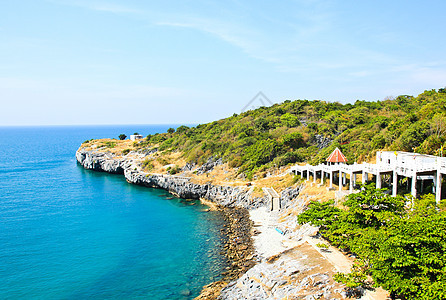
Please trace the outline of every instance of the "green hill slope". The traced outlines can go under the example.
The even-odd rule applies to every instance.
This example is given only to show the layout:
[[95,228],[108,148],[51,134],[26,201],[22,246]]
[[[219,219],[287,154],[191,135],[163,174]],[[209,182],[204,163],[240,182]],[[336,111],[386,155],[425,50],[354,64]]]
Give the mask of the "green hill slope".
[[351,162],[369,160],[379,149],[410,151],[438,155],[446,140],[446,88],[424,92],[416,97],[404,95],[393,99],[373,102],[357,101],[353,104],[343,104],[334,102],[299,100],[285,102],[268,107],[262,107],[217,121],[190,128],[182,126],[167,133],[151,135],[139,146],[146,147],[158,144],[160,150],[169,151],[180,150],[187,161],[201,163],[207,161],[211,156],[220,157],[232,167],[239,167],[239,172],[245,172],[250,178],[254,173],[263,171],[271,167],[277,167],[293,163],[307,161],[311,163],[322,162],[335,147],[339,147]]

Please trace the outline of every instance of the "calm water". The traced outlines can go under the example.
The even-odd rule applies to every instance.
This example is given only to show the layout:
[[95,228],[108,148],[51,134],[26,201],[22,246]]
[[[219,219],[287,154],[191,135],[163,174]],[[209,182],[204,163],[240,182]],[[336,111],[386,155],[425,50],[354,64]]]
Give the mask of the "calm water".
[[220,254],[221,246],[219,231],[223,222],[219,213],[203,212],[203,206],[172,197],[164,191],[129,185],[122,176],[86,171],[75,163],[75,153],[81,142],[90,138],[115,137],[121,133],[131,134],[138,132],[144,135],[157,132],[164,132],[169,126],[153,126],[109,127],[68,127],[0,128],[0,299],[156,299],[189,299],[198,294],[202,286],[218,279],[222,266]]

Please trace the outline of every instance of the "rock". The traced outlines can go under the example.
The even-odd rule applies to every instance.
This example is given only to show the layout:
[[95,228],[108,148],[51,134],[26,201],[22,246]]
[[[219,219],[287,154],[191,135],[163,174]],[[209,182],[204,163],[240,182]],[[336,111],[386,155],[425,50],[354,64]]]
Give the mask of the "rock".
[[182,296],[189,296],[191,295],[191,291],[190,290],[186,288],[186,289],[181,290],[180,293]]
[[318,148],[321,149],[328,147],[332,142],[333,140],[330,138],[322,136],[323,135],[316,135],[314,136],[314,140],[316,143]]
[[[259,207],[268,203],[268,199],[265,197],[252,198],[248,188],[241,186],[236,187],[213,185],[209,183],[205,184],[199,184],[191,183],[189,178],[175,176],[155,174],[148,174],[139,170],[134,168],[132,162],[125,158],[117,158],[112,155],[95,151],[87,151],[81,148],[76,153],[76,159],[84,168],[97,171],[101,171],[118,174],[123,174],[128,182],[139,185],[164,189],[182,198],[191,199],[198,199],[202,198],[213,202],[220,206],[231,207],[241,207],[249,209]],[[222,164],[220,159],[212,163],[215,164]]]

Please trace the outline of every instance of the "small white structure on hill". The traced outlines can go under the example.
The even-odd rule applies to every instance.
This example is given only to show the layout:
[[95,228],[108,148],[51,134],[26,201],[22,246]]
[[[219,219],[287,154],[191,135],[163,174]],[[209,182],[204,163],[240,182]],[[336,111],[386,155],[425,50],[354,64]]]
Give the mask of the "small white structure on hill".
[[139,139],[143,139],[143,136],[139,134],[133,134],[135,135],[130,135],[130,140],[134,141]]

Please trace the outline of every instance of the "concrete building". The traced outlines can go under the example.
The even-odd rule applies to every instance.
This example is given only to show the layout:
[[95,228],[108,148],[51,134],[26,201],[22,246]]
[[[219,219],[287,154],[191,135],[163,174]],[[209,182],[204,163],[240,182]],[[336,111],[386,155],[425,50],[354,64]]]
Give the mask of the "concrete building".
[[134,141],[139,139],[143,139],[143,136],[138,134],[134,135],[130,135],[130,140]]
[[432,191],[436,196],[437,204],[441,199],[441,186],[443,174],[446,174],[446,158],[429,155],[396,151],[378,151],[376,157],[376,164],[371,164],[367,163],[347,165],[345,157],[337,147],[327,160],[328,164],[321,164],[314,166],[308,164],[303,166],[296,165],[290,168],[291,173],[306,176],[309,181],[311,173],[313,176],[313,182],[316,183],[319,174],[321,181],[320,185],[324,185],[324,178],[329,176],[329,185],[328,189],[332,189],[335,175],[338,175],[338,180],[339,190],[342,190],[343,186],[347,184],[347,175],[349,178],[349,191],[352,193],[356,184],[357,175],[361,173],[363,183],[368,182],[370,174],[374,175],[377,189],[382,187],[382,178],[386,175],[391,176],[392,195],[396,196],[398,192],[398,186],[401,186],[401,181],[405,179],[408,189],[414,197],[418,196],[428,184],[432,184]]

